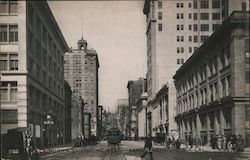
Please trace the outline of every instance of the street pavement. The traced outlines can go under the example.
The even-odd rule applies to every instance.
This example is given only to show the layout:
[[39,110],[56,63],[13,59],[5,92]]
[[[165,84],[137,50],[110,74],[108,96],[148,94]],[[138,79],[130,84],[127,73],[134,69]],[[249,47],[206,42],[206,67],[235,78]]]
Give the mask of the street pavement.
[[[73,148],[74,147],[68,148],[63,148],[60,152],[50,153],[41,157],[42,160],[101,160],[141,160],[140,156],[142,156],[144,143],[141,141],[124,141],[119,145],[109,145],[106,141],[102,141],[96,145],[91,145],[83,147]],[[166,150],[165,146],[157,145],[153,145],[154,149],[153,154],[154,160],[250,160],[250,153],[238,153],[224,152],[215,150],[211,150],[210,147],[204,147],[199,151],[195,152],[194,150],[185,150],[184,144],[182,147],[184,149],[176,150]],[[149,159],[149,155],[147,155],[145,159]]]

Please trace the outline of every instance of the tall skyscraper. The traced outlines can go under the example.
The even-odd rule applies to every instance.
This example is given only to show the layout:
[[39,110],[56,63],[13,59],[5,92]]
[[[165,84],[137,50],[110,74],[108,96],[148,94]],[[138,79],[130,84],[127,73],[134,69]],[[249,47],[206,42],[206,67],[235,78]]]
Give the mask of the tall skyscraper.
[[193,53],[218,27],[231,12],[235,10],[249,10],[249,0],[145,0],[144,8],[143,11],[146,16],[147,25],[147,29],[146,33],[147,37],[147,81],[149,100],[151,100],[164,84],[171,79],[175,72]]
[[91,113],[91,130],[92,134],[96,135],[97,133],[97,126],[98,104],[98,75],[99,63],[97,54],[95,50],[87,48],[87,41],[83,39],[83,36],[77,43],[78,47],[77,49],[73,49],[72,48],[70,52],[65,53],[64,67],[65,71],[64,73],[65,79],[68,82],[72,89],[73,94],[79,96],[81,96],[84,100],[85,104],[84,111],[85,112]]
[[[35,144],[38,147],[48,144],[54,144],[64,139],[64,103],[65,99],[64,86],[64,80],[63,57],[65,52],[69,50],[68,46],[46,1],[0,1],[0,15],[1,19],[0,24],[0,76],[1,82],[0,86],[1,104],[1,134],[6,133],[8,129],[27,127],[29,128],[29,132],[32,136]],[[52,127],[47,124],[48,118],[50,120]],[[58,137],[52,139],[51,137]]]

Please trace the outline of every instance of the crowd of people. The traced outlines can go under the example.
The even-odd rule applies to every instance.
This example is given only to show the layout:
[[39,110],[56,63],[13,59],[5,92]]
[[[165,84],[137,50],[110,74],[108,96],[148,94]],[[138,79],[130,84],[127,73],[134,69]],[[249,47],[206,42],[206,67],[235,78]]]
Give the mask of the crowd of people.
[[[210,144],[212,149],[217,149],[225,151],[238,152],[243,152],[244,150],[244,141],[242,136],[240,135],[237,136],[235,135],[228,136],[224,135],[212,135],[210,139]],[[185,142],[186,148],[193,149],[191,148],[195,147],[195,150],[200,150],[200,146],[203,145],[202,140],[198,137],[200,136],[195,136],[195,138],[192,138],[191,136],[187,136],[189,137],[186,137]]]
[[212,149],[217,149],[226,151],[239,152],[243,152],[244,150],[244,141],[242,136],[240,135],[237,136],[235,135],[228,136],[224,135],[218,135],[216,136],[212,136],[210,141]]
[[[210,145],[212,149],[216,149],[224,151],[239,152],[243,152],[244,150],[244,141],[242,136],[240,135],[236,136],[236,135],[225,136],[227,135],[211,135],[210,140]],[[157,142],[155,139],[157,139],[157,138],[153,138],[154,143],[163,145],[165,144],[167,149],[179,149],[181,145],[181,143],[184,144],[187,150],[190,150],[194,148],[195,151],[200,151],[202,147],[200,146],[203,146],[207,144],[207,141],[204,141],[204,138],[203,140],[197,135],[193,137],[190,135],[188,136],[186,136],[184,140],[176,139],[172,137],[167,136],[165,139],[165,140],[159,137]]]

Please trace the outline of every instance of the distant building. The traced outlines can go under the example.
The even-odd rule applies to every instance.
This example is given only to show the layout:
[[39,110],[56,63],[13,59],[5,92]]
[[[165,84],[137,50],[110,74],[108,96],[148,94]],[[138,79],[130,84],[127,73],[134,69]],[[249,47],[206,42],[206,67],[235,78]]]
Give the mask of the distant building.
[[[64,74],[63,61],[64,53],[69,50],[68,46],[46,1],[1,1],[0,6],[0,15],[1,19],[0,24],[0,72],[1,126],[1,134],[6,133],[8,129],[27,127],[29,128],[29,134],[32,135],[36,147],[42,147],[49,144],[53,146],[62,142],[64,132],[64,113],[65,109],[64,104],[65,99],[64,84]],[[47,125],[46,123],[48,116],[53,123]]]
[[148,117],[148,133],[153,136],[156,136],[156,133],[165,133],[166,136],[171,135],[171,131],[176,130],[177,126],[175,121],[176,111],[176,98],[172,95],[176,95],[175,87],[173,82],[171,81],[170,81],[162,87],[160,91],[159,90],[155,97],[152,101],[149,101],[150,106],[153,106],[153,109],[147,113]]
[[138,80],[132,81],[128,81],[127,87],[128,89],[128,94],[129,100],[128,98],[129,106],[129,122],[128,127],[129,133],[129,137],[133,138],[137,138],[138,136],[137,116],[137,106],[136,104],[138,100],[139,100],[143,90],[143,86],[144,80],[143,78],[139,78]]
[[127,134],[126,127],[128,126],[129,122],[129,108],[128,99],[118,99],[117,108],[117,115],[118,123],[118,127],[123,135],[123,136],[128,137],[128,132]]
[[249,93],[250,76],[249,65],[250,60],[249,39],[249,12],[234,11],[231,15],[218,29],[183,65],[176,73],[174,76],[176,89],[177,89],[177,114],[176,119],[180,133],[181,138],[184,139],[188,136],[200,136],[204,145],[210,142],[211,135],[226,135],[239,134],[243,136],[248,147],[250,144],[250,108]]
[[65,112],[64,118],[65,116],[64,120],[64,124],[65,132],[64,131],[65,138],[65,142],[66,144],[70,144],[71,142],[71,138],[72,140],[71,135],[72,124],[71,111],[72,107],[71,105],[72,93],[71,88],[67,82],[65,81],[64,80],[65,86],[64,84],[65,96],[65,109],[64,114]]
[[[148,124],[147,126],[148,120],[146,119],[147,115],[147,95],[148,97],[146,90],[143,90],[143,92],[140,97],[141,98],[137,101],[136,105],[137,103],[137,122],[138,134],[138,138],[141,139],[145,138],[148,134]],[[145,81],[146,83],[146,80]]]
[[71,128],[72,140],[74,141],[80,136],[84,135],[83,113],[84,107],[84,103],[83,99],[79,96],[74,96],[73,94],[71,102],[72,109],[71,107],[71,117],[72,121],[71,126],[72,126]]
[[84,109],[84,113],[85,112],[91,113],[91,130],[92,134],[97,135],[97,129],[98,101],[98,75],[99,63],[97,54],[95,50],[87,48],[87,41],[82,38],[78,42],[78,47],[77,49],[73,49],[72,48],[70,52],[65,53],[64,66],[65,71],[64,73],[65,79],[69,84],[71,87],[73,94],[74,95],[81,96],[84,100],[86,104]]
[[102,137],[103,135],[102,127],[103,129],[102,121],[103,115],[102,117],[103,111],[103,106],[98,106],[98,114],[97,119],[98,117],[97,126],[98,132],[97,132],[99,137]]

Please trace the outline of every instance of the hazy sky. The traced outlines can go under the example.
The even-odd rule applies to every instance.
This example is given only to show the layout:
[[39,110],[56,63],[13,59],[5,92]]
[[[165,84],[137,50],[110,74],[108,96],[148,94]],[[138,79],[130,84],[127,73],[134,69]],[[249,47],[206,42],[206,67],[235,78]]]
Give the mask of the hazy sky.
[[83,36],[88,43],[88,47],[97,50],[100,65],[99,72],[99,104],[104,106],[107,110],[109,106],[109,111],[114,111],[116,107],[118,98],[128,98],[127,84],[128,80],[135,80],[141,77],[145,77],[146,69],[146,26],[145,17],[142,13],[144,1],[140,0],[136,1],[57,1],[48,1],[50,7],[63,34],[69,47],[77,48],[77,41]]

